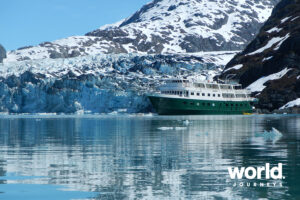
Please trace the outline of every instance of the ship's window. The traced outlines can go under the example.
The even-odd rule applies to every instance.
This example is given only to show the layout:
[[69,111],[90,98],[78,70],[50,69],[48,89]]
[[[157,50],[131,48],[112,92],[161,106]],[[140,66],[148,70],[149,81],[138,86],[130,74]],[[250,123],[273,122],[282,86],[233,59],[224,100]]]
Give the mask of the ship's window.
[[197,96],[200,96],[200,93],[197,93]]
[[218,97],[221,97],[220,93],[219,95],[218,93]]
[[215,97],[215,94],[213,94],[213,97]]
[[189,104],[194,105],[194,103],[192,102]]
[[242,86],[241,85],[238,85],[234,86],[234,89],[239,90],[243,89],[242,88]]
[[210,96],[210,93],[208,93],[208,96]]
[[191,95],[194,95],[194,92],[191,92]]
[[197,106],[199,106],[199,103],[197,103]]
[[182,91],[180,91],[180,95],[182,95]]
[[241,108],[243,105],[244,104],[240,104]]
[[233,104],[230,105],[233,106]]
[[202,96],[205,96],[205,93],[202,93]]
[[229,85],[220,85],[220,88],[223,89],[228,90],[226,89],[231,89],[233,88]]
[[205,85],[201,83],[199,83],[198,82],[197,87],[204,88],[205,88]]
[[227,108],[229,105],[230,104],[226,104]]
[[203,106],[205,106],[205,103],[202,103]]
[[239,104],[236,104],[236,108],[238,105]]
[[208,107],[209,106],[212,104],[208,103]]
[[236,97],[239,98],[246,98],[246,95],[244,94],[236,94]]
[[188,102],[184,102],[182,103],[186,105],[187,103]]
[[212,86],[213,89],[219,89],[218,85],[214,84]]

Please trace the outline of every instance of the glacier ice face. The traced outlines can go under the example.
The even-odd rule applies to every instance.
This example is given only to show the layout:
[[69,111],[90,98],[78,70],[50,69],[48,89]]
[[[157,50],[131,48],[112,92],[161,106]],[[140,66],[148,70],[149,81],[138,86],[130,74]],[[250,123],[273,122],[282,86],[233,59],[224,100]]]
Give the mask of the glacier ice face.
[[[19,113],[80,113],[84,112],[95,113],[125,112],[128,113],[151,112],[152,108],[146,94],[153,91],[162,84],[162,79],[176,76],[187,77],[199,77],[203,79],[210,78],[215,74],[221,72],[222,67],[215,64],[219,62],[235,55],[235,53],[219,52],[218,53],[204,54],[202,56],[154,55],[121,54],[117,55],[100,55],[80,57],[65,59],[45,59],[33,61],[28,61],[4,63],[0,65],[0,112]],[[207,77],[209,73],[211,77]]]

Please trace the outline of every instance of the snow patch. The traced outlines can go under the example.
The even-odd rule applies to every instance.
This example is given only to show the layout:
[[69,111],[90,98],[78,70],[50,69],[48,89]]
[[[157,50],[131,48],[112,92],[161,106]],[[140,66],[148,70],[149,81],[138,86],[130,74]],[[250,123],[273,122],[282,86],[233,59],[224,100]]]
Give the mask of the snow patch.
[[288,39],[289,35],[288,33],[285,37],[274,37],[270,40],[268,42],[264,47],[262,47],[259,49],[251,53],[247,54],[248,55],[253,55],[264,52],[266,50],[270,48],[274,45],[277,44],[275,48],[274,49],[274,50],[278,50],[283,42],[287,39]]
[[284,109],[297,106],[300,106],[300,98],[297,99],[292,101],[291,101],[286,104],[279,109]]
[[276,51],[279,49],[283,42],[287,40],[289,37],[290,36],[289,33],[284,37],[283,37],[279,43],[278,43],[274,49]]
[[264,58],[262,62],[268,61],[269,60],[273,58],[273,56],[269,56],[271,57]]
[[243,67],[243,65],[241,64],[237,64],[239,65],[236,65],[232,67],[225,70],[224,72],[234,69],[237,70]]
[[269,81],[272,80],[280,79],[281,78],[289,71],[291,70],[287,68],[286,68],[281,71],[277,73],[275,73],[265,77],[263,77],[257,80],[246,88],[248,89],[252,92],[260,92],[264,90],[266,86],[264,84]]
[[287,17],[281,20],[281,23],[283,23],[290,19],[291,17],[292,16],[288,17]]
[[265,32],[271,33],[274,32],[279,32],[283,29],[281,28],[279,28],[275,27],[271,29]]

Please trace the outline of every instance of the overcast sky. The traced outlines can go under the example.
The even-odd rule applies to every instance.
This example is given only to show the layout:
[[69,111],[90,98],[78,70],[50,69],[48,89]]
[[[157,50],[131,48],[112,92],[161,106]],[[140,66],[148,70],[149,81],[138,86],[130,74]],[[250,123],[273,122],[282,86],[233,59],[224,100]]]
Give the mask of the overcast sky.
[[50,41],[74,35],[83,35],[88,32],[98,28],[103,25],[114,23],[131,15],[145,4],[152,0],[0,0],[0,43],[8,50],[13,50],[23,46],[36,45],[45,41]]

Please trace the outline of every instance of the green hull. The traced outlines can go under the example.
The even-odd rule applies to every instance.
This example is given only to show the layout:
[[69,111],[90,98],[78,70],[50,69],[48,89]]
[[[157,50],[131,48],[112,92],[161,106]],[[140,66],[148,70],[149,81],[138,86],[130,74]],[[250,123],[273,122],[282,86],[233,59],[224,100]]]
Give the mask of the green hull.
[[154,96],[148,96],[154,108],[159,115],[226,115],[230,114],[233,115],[238,115],[248,113],[253,113],[252,105],[250,101],[241,101],[237,102],[233,101],[218,101],[200,100],[188,99],[174,98],[170,98]]

